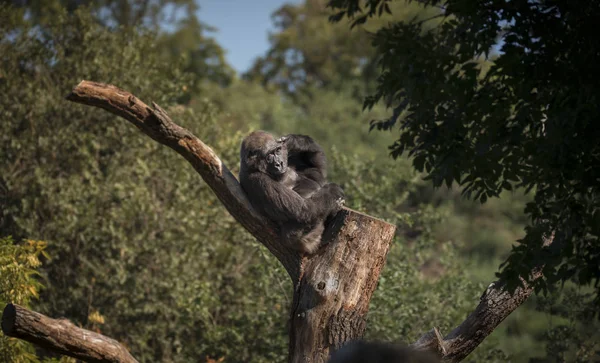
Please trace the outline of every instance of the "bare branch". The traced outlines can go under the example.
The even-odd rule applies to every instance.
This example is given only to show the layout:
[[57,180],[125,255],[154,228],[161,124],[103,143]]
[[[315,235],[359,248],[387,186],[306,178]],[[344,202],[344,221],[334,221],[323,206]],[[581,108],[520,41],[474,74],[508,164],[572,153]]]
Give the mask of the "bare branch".
[[73,357],[87,362],[108,363],[137,363],[136,359],[131,356],[127,349],[115,340],[94,332],[77,327],[67,320],[63,319],[53,319],[18,305],[9,304],[5,307],[2,317],[2,331],[7,336],[19,338],[55,352]]
[[[532,284],[522,280],[523,286],[516,289],[513,294],[504,289],[505,284],[502,280],[491,283],[481,297],[480,302],[473,312],[462,323],[443,338],[436,328],[426,333],[411,345],[417,349],[434,351],[446,362],[460,362],[466,357],[510,314],[525,301],[534,291]],[[531,273],[530,281],[533,282],[542,277],[543,266],[538,266]],[[544,239],[543,245],[548,246],[554,241],[554,233],[552,235]]]
[[364,333],[369,303],[385,261],[396,227],[379,219],[345,208],[330,221],[323,235],[324,247],[314,254],[301,256],[287,249],[277,239],[276,227],[260,218],[252,209],[238,182],[212,150],[190,132],[173,123],[166,113],[156,104],[151,108],[130,94],[113,86],[83,81],[72,92],[67,98],[72,101],[103,108],[128,120],[153,139],[175,150],[190,162],[233,216],[277,257],[287,269],[294,283],[294,297],[291,310],[289,356],[291,362],[325,362],[331,349],[342,345],[346,340],[360,338]]
[[270,250],[282,263],[295,283],[300,275],[300,259],[297,253],[285,248],[282,244],[277,241],[276,227],[264,219],[252,209],[249,202],[238,181],[210,147],[205,144],[189,131],[174,123],[163,109],[153,102],[151,108],[133,95],[114,86],[87,81],[81,81],[66,98],[71,101],[104,109],[129,121],[154,140],[171,148],[188,160],[214,192],[232,216],[245,228]]

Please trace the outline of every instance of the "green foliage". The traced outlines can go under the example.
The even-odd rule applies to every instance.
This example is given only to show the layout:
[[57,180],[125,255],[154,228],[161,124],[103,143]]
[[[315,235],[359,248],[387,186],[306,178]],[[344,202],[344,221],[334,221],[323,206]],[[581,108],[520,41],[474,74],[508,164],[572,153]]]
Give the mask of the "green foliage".
[[[46,243],[42,241],[26,240],[19,244],[15,244],[10,236],[6,237],[0,237],[0,278],[0,308],[3,309],[9,303],[17,304],[28,307],[32,299],[37,297],[42,286],[38,278],[38,269],[41,264],[40,257],[48,257],[45,251]],[[25,363],[37,363],[38,361],[32,345],[20,339],[6,337],[0,332],[0,357],[4,362]]]
[[258,59],[251,70],[245,75],[246,79],[257,80],[270,89],[279,89],[297,103],[312,109],[312,102],[318,99],[316,90],[321,89],[350,94],[355,101],[361,100],[365,93],[373,91],[377,77],[377,59],[375,50],[371,45],[371,32],[380,28],[391,20],[427,17],[440,11],[434,10],[424,11],[421,6],[410,4],[401,4],[393,7],[394,17],[383,17],[352,33],[343,24],[333,24],[328,21],[333,12],[326,8],[324,0],[308,0],[298,5],[286,4],[273,13],[274,25],[277,31],[270,36],[271,47],[265,56]]
[[600,351],[600,336],[594,318],[596,307],[593,300],[594,296],[592,289],[568,286],[562,294],[550,294],[546,297],[539,297],[537,308],[549,315],[551,321],[549,329],[544,333],[547,340],[546,349],[546,355],[557,361],[580,362],[588,362],[596,360]]
[[270,87],[281,89],[289,96],[295,97],[308,91],[304,88],[317,87],[333,88],[338,90],[347,88],[352,80],[359,86],[369,78],[369,74],[374,72],[373,52],[367,34],[357,32],[351,33],[345,30],[343,26],[332,26],[328,22],[329,13],[323,5],[321,0],[311,0],[299,5],[284,5],[272,15],[277,32],[271,36],[271,47],[267,54],[256,61],[246,78],[260,81]]
[[[444,218],[444,212],[430,208],[426,208],[412,215],[411,229],[417,233],[417,238],[406,233],[396,240],[388,258],[388,262],[380,280],[378,291],[372,302],[369,328],[369,337],[392,341],[414,342],[422,334],[435,326],[446,332],[453,328],[462,317],[473,305],[473,298],[479,296],[484,286],[468,283],[459,265],[455,263],[456,253],[455,246],[447,241],[440,241],[433,238],[433,227]],[[451,300],[453,308],[447,310],[447,304]]]
[[147,101],[153,100],[165,107],[177,121],[193,130],[230,165],[237,163],[240,134],[223,129],[211,104],[198,102],[196,110],[175,105],[190,78],[156,48],[154,35],[127,28],[114,32],[98,25],[83,8],[72,13],[61,12],[35,37],[29,36],[35,29],[22,24],[11,9],[1,8],[0,65],[2,73],[0,111],[4,121],[0,135],[0,183],[2,187],[2,232],[47,240],[53,259],[47,262],[41,271],[47,286],[34,308],[50,316],[66,316],[78,325],[96,330],[125,343],[140,361],[195,361],[206,357],[236,357],[241,361],[281,361],[285,344],[286,296],[292,291],[284,271],[231,218],[210,190],[187,163],[174,153],[139,134],[135,127],[103,111],[68,103],[63,96],[82,78],[117,84]]
[[[126,27],[143,26],[155,28],[172,16],[172,12],[192,10],[197,8],[193,0],[146,0],[142,1],[98,0],[21,0],[17,1],[4,1],[14,6],[27,11],[29,20],[36,24],[48,24],[56,14],[64,11],[72,13],[81,8],[87,9],[98,22],[107,27],[112,26],[122,26]],[[184,17],[195,15],[183,13]]]
[[157,51],[168,57],[170,62],[180,64],[182,69],[193,75],[180,98],[181,101],[189,101],[191,91],[197,92],[206,79],[223,85],[228,84],[234,76],[233,69],[225,62],[225,52],[209,34],[215,29],[200,21],[197,16],[199,7],[194,0],[146,0],[142,1],[126,0],[35,0],[37,1],[25,0],[17,2],[20,9],[26,12],[28,22],[39,27],[43,32],[45,24],[51,24],[55,18],[66,12],[70,14],[80,10],[89,12],[94,21],[99,23],[104,27],[117,30],[139,28],[146,29],[157,33]]
[[37,268],[41,265],[40,258],[42,256],[49,258],[45,251],[46,247],[46,243],[42,241],[27,240],[20,244],[14,244],[11,237],[5,237],[0,240],[0,268],[3,278],[0,282],[0,304],[4,305],[10,302],[26,306],[28,306],[32,298],[37,298],[42,284],[36,279],[38,273]]
[[[25,240],[21,243],[15,243],[9,235],[8,237],[0,237],[0,277],[0,307],[3,308],[9,303],[17,304],[22,306],[29,307],[34,299],[39,298],[39,293],[44,287],[39,279],[39,270],[42,264],[41,259],[49,259],[50,257],[46,251],[48,244],[44,241]],[[3,362],[18,363],[75,363],[74,359],[68,357],[39,359],[35,352],[35,346],[21,339],[7,337],[0,331],[0,357]]]
[[[39,269],[47,287],[32,307],[52,317],[64,316],[83,326],[120,340],[141,361],[180,362],[218,360],[229,362],[276,362],[287,360],[287,323],[292,285],[278,262],[230,217],[213,193],[182,158],[144,136],[131,125],[107,112],[66,102],[62,97],[81,79],[113,83],[165,108],[176,122],[190,129],[216,151],[233,172],[237,173],[239,142],[251,129],[262,128],[279,134],[304,133],[314,136],[327,149],[331,180],[341,184],[347,193],[349,206],[400,226],[372,303],[367,337],[409,342],[436,325],[446,332],[466,317],[493,276],[493,270],[527,221],[519,210],[528,197],[511,196],[479,206],[460,199],[455,192],[429,188],[406,159],[386,160],[381,145],[392,143],[397,133],[372,133],[348,126],[386,117],[383,105],[363,114],[357,100],[376,86],[376,54],[370,46],[368,35],[330,24],[322,1],[281,9],[279,33],[273,34],[273,48],[262,60],[278,69],[272,74],[257,70],[249,75],[267,85],[230,78],[219,47],[201,32],[209,30],[191,14],[157,30],[169,5],[192,10],[192,1],[149,1],[154,5],[145,13],[132,2],[49,2],[48,12],[35,12],[35,2],[26,2],[26,9],[0,8],[0,113],[4,122],[0,128],[0,233],[46,240],[52,258]],[[547,322],[531,303],[516,312],[470,357],[474,361],[507,361],[506,354],[524,362],[535,352],[543,352]],[[440,9],[422,9],[418,4],[390,3],[392,14],[358,28],[376,31],[390,19],[435,16]],[[309,60],[297,63],[283,56],[292,51]],[[307,79],[290,77],[293,71],[313,75]]]
[[[227,85],[234,79],[234,71],[227,63],[225,59],[225,52],[212,37],[207,35],[215,29],[200,21],[197,16],[198,7],[193,0],[179,0],[175,10],[170,8],[168,2],[161,1],[161,6],[166,10],[186,15],[171,23],[166,31],[161,31],[157,41],[157,47],[165,53],[173,62],[182,61],[182,70],[193,75],[188,92],[196,94],[200,91],[207,80],[223,86]],[[191,94],[187,97],[182,97],[182,101],[189,101]]]
[[[600,276],[600,255],[597,222],[599,204],[598,173],[598,130],[594,122],[599,113],[597,96],[600,92],[598,70],[594,63],[599,48],[594,29],[600,10],[600,3],[587,1],[519,2],[488,1],[475,3],[449,0],[425,2],[430,6],[442,8],[445,20],[430,31],[423,31],[424,21],[396,22],[378,31],[373,41],[380,58],[381,73],[376,92],[365,100],[365,107],[369,108],[381,101],[394,110],[392,116],[373,123],[375,128],[386,130],[399,125],[403,133],[391,148],[395,158],[407,151],[418,171],[424,171],[435,186],[456,182],[463,187],[463,194],[483,202],[507,189],[519,188],[535,191],[535,198],[525,209],[532,222],[526,235],[512,251],[500,276],[508,279],[513,288],[520,283],[519,277],[528,278],[532,267],[543,262],[545,279],[536,282],[536,290],[550,288],[560,281],[572,280],[581,285],[598,284]],[[329,4],[353,17],[363,14],[358,7],[359,1],[334,1]],[[367,2],[367,17],[389,1],[373,0]],[[549,248],[542,247],[542,236],[555,231],[555,243]],[[499,51],[489,59],[493,64],[482,64],[499,45]]]

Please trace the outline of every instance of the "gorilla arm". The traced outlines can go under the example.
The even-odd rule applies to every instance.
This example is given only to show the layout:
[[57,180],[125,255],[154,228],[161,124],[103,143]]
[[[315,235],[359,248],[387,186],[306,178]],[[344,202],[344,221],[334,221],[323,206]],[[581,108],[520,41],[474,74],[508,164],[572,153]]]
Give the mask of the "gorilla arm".
[[318,221],[322,221],[330,215],[335,213],[341,209],[341,205],[343,198],[343,191],[338,185],[331,183],[324,186],[308,198],[304,198],[294,191],[282,184],[275,181],[265,174],[261,173],[251,173],[243,184],[247,185],[247,193],[253,206],[259,206],[261,214],[276,222],[289,224],[294,223],[300,226],[304,226],[313,224]]
[[244,174],[242,182],[253,206],[264,216],[278,224],[281,242],[291,248],[306,254],[314,254],[321,244],[322,236],[325,226],[325,221],[328,216],[333,215],[341,209],[343,202],[343,191],[338,185],[330,183],[321,188],[309,197],[305,198],[281,183],[276,182],[267,175],[262,173]]
[[289,165],[295,168],[297,172],[305,177],[315,181],[321,186],[324,186],[327,175],[327,164],[325,154],[323,150],[311,137],[303,135],[291,134],[281,138],[280,141],[284,143],[288,151]]

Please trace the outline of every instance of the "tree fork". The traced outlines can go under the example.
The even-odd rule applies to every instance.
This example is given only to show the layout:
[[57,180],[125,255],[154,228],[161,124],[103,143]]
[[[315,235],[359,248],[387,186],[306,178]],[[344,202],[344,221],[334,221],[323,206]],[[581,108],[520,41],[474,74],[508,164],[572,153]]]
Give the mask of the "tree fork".
[[278,241],[277,227],[253,210],[238,181],[212,150],[189,131],[174,123],[163,109],[153,103],[151,108],[133,95],[114,86],[86,81],[81,81],[66,98],[71,101],[102,108],[129,121],[154,140],[171,148],[188,160],[214,192],[232,216],[275,255],[286,269],[294,284],[294,295],[291,317],[290,345],[289,358],[291,362],[308,362],[321,363],[327,360],[331,348],[335,349],[348,340],[360,338],[364,334],[366,316],[370,299],[375,288],[395,231],[395,226],[375,218],[345,208],[328,223],[324,239],[328,243],[313,256],[305,257],[286,247]]
[[[273,253],[286,269],[294,284],[294,297],[291,309],[291,320],[289,360],[294,363],[306,362],[317,363],[325,362],[332,351],[342,346],[346,342],[363,336],[368,306],[383,267],[395,230],[395,226],[344,207],[328,224],[324,238],[326,244],[314,256],[302,256],[278,242],[276,226],[255,213],[237,180],[211,149],[189,131],[175,124],[159,106],[153,103],[152,109],[131,94],[111,85],[82,81],[66,98],[71,101],[102,108],[131,122],[143,132],[158,142],[168,146],[186,158],[207,183],[234,218]],[[512,294],[505,291],[503,280],[492,283],[483,294],[477,307],[467,318],[445,337],[435,327],[413,344],[414,348],[435,351],[444,362],[459,362],[481,343],[505,318],[533,293],[532,282],[541,277],[543,265],[531,270],[530,282],[522,281],[522,285]],[[62,330],[44,330],[44,339],[28,339],[28,331],[36,332],[42,319],[52,319],[9,303],[3,317],[2,327],[6,334],[28,340],[52,350],[69,355],[81,354],[81,347],[64,345],[62,331],[67,335],[84,330],[70,324]],[[98,334],[98,339],[88,341],[90,350],[97,352],[103,349],[104,340],[114,341]],[[93,357],[76,356],[81,359],[94,362],[136,362],[124,356],[123,360],[97,360]],[[547,248],[555,240],[553,234],[544,238],[543,245]],[[33,320],[17,316],[36,316]]]

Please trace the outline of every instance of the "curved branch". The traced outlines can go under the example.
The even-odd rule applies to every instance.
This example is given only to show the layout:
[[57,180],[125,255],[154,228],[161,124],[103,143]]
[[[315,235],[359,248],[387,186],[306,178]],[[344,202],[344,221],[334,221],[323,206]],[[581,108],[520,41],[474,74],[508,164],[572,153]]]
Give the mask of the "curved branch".
[[[481,297],[478,305],[472,313],[457,327],[443,338],[438,329],[434,328],[419,338],[412,346],[417,349],[424,350],[430,350],[437,353],[445,362],[460,362],[476,348],[488,335],[492,333],[499,324],[518,307],[527,300],[534,290],[532,282],[542,277],[543,265],[535,268],[531,271],[530,284],[521,278],[522,286],[516,289],[512,294],[504,288],[506,284],[502,280],[491,283]],[[543,239],[543,246],[548,246],[554,241],[554,234]]]
[[53,319],[18,305],[8,304],[3,311],[2,320],[2,330],[6,336],[19,338],[55,352],[73,357],[86,362],[107,363],[137,363],[125,347],[115,340],[94,332],[77,327],[65,319]]
[[79,83],[66,98],[71,101],[91,106],[102,108],[129,121],[144,133],[156,141],[169,147],[184,157],[195,169],[212,189],[231,215],[247,230],[269,249],[281,262],[294,282],[299,280],[300,273],[300,259],[297,253],[285,248],[282,244],[277,241],[275,226],[264,219],[253,210],[237,179],[222,162],[212,149],[186,129],[174,123],[163,109],[153,102],[151,108],[130,93],[113,86],[84,80]]

